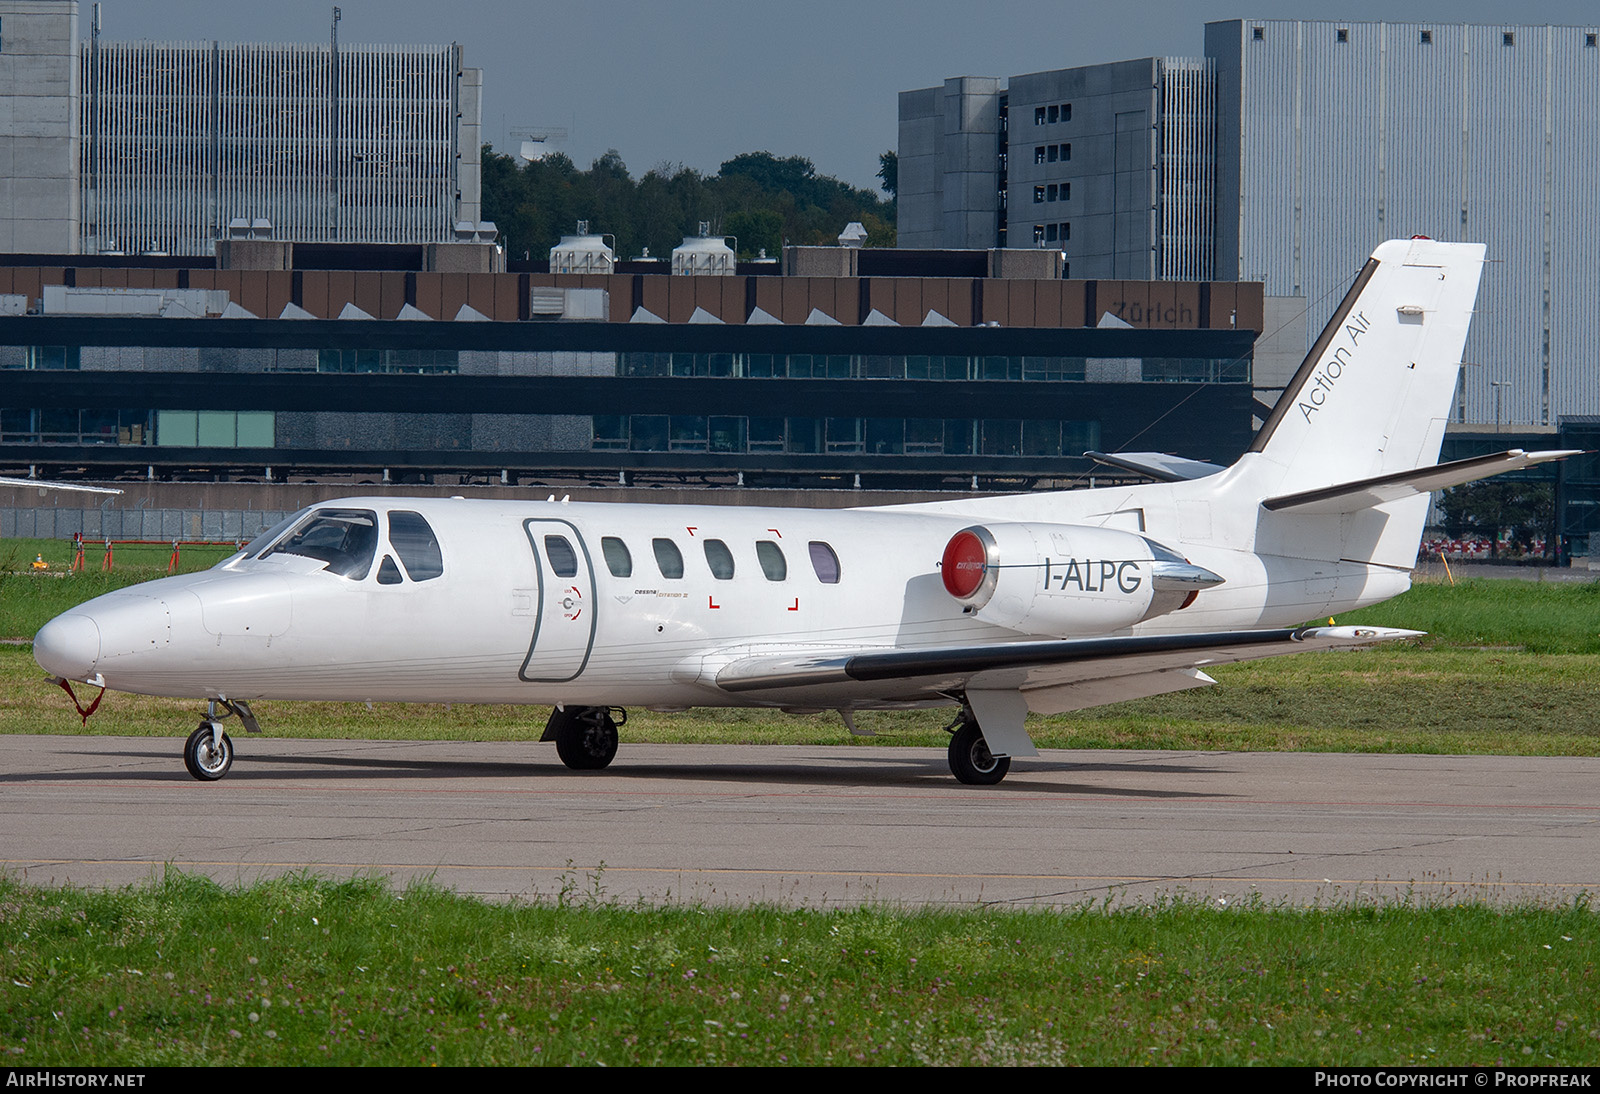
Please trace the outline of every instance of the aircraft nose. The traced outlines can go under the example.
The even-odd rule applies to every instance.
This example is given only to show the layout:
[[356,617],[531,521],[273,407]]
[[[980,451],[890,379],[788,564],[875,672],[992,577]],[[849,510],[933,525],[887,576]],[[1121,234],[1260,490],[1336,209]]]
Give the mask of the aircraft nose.
[[37,633],[34,640],[34,655],[37,663],[49,673],[68,679],[82,679],[92,674],[101,653],[101,635],[98,627],[90,616],[78,614],[66,614],[48,622]]

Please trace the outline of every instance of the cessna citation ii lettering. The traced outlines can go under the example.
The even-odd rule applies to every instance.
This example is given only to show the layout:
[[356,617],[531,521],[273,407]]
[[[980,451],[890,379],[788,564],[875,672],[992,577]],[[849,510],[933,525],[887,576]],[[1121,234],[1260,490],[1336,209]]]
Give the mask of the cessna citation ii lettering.
[[354,498],[316,505],[289,518],[213,569],[109,593],[57,617],[37,633],[35,658],[53,676],[127,692],[209,700],[208,713],[183,750],[196,779],[221,779],[234,757],[223,717],[259,730],[249,704],[261,699],[507,703],[552,707],[543,735],[571,769],[603,769],[614,757],[627,706],[661,709],[737,705],[815,711],[901,708],[954,707],[949,767],[961,783],[997,784],[1015,757],[1036,756],[1024,718],[1207,685],[1215,664],[1406,637],[1417,631],[1297,624],[1389,599],[1408,588],[1431,491],[1567,455],[1516,451],[1436,465],[1484,258],[1482,246],[1415,239],[1383,243],[1371,257],[1247,453],[1228,469],[1141,452],[1102,457],[1160,481],[1141,485],[838,511],[443,499]]

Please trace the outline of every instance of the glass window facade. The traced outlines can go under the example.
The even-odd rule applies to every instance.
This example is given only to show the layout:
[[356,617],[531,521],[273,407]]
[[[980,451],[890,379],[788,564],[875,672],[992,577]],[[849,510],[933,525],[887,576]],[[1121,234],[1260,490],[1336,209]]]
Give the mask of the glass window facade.
[[[1100,446],[1100,423],[1094,420],[938,419],[833,417],[825,418],[727,419],[742,422],[745,428],[729,435],[750,438],[742,448],[713,449],[703,435],[697,447],[688,442],[666,442],[664,437],[680,435],[679,416],[649,415],[595,416],[593,448],[647,452],[697,452],[720,451],[744,453],[912,455],[1075,456]],[[690,417],[681,432],[688,435],[702,419]]]
[[[1015,380],[1054,380],[1083,381],[1086,377],[1085,358],[1065,356],[942,356],[875,354],[826,355],[814,354],[713,354],[625,352],[617,355],[617,375],[633,377],[733,377],[811,379]],[[1147,382],[1249,382],[1252,374],[1249,358],[1144,358],[1143,378]]]

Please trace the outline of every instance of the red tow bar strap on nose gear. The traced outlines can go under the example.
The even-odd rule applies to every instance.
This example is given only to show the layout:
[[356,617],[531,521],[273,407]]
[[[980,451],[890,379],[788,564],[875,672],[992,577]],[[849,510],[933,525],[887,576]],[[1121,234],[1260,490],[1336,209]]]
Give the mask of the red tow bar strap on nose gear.
[[100,692],[86,708],[80,703],[67,680],[58,678],[57,683],[68,695],[86,727],[88,717],[95,713],[107,690],[102,686]]

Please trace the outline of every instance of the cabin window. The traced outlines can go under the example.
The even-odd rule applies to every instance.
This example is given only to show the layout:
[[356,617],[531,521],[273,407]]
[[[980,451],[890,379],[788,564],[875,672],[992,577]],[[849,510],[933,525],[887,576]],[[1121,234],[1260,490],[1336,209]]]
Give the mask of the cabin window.
[[723,541],[714,539],[704,541],[704,551],[707,562],[714,578],[720,580],[729,580],[733,578],[735,570],[734,560],[731,552]]
[[545,535],[544,540],[547,557],[553,572],[557,577],[568,578],[576,576],[578,571],[578,561],[576,553],[571,544],[565,537],[558,535]]
[[809,556],[818,580],[826,584],[835,584],[840,582],[840,564],[837,556],[829,544],[819,541],[811,541],[809,545]]
[[389,515],[390,541],[411,580],[420,582],[441,576],[443,571],[441,550],[438,540],[429,524],[420,514],[409,511],[392,511]]
[[374,512],[366,510],[315,509],[292,532],[262,554],[263,558],[278,554],[287,554],[315,559],[325,563],[327,572],[356,580],[365,580],[374,558],[378,536],[377,516]]
[[624,578],[632,576],[631,554],[623,541],[616,537],[603,537],[601,543],[603,556],[610,572],[615,577]]
[[671,539],[663,538],[652,539],[653,551],[662,577],[669,579],[682,579],[684,572],[684,564],[681,552],[675,543]]
[[769,581],[780,582],[786,580],[787,574],[786,560],[778,544],[772,541],[758,541],[756,545],[757,556],[764,574]]
[[388,585],[400,584],[403,580],[399,568],[390,555],[385,554],[379,568],[377,578],[379,584]]

